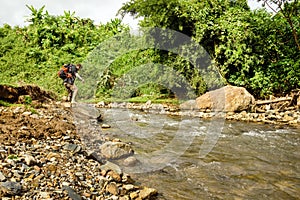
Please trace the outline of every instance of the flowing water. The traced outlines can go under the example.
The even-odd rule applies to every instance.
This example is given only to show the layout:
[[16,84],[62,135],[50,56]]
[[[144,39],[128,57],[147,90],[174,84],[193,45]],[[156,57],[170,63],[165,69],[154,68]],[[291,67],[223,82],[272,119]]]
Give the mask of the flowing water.
[[[205,120],[198,118],[186,118],[121,109],[109,109],[101,111],[107,124],[112,124],[112,129],[103,130],[105,134],[120,138],[123,142],[131,142],[136,154],[142,162],[139,168],[132,166],[133,178],[143,184],[157,189],[160,194],[157,199],[180,200],[217,199],[300,199],[300,129],[291,127],[217,120]],[[213,147],[207,155],[201,155],[201,150],[207,147],[203,145],[209,134],[218,136],[209,140]]]

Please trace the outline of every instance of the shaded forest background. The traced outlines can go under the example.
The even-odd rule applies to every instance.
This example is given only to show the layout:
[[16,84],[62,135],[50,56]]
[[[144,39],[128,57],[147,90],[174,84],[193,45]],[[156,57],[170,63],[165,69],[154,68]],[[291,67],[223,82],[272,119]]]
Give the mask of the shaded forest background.
[[[299,44],[300,26],[300,4],[298,0],[290,2],[282,1],[264,2],[268,7],[269,3],[273,3],[274,12],[270,13],[263,9],[251,10],[245,0],[205,0],[201,1],[191,0],[131,0],[120,8],[119,15],[123,16],[129,14],[141,18],[139,27],[160,27],[178,31],[188,36],[205,48],[211,57],[225,83],[244,87],[257,98],[266,98],[270,95],[283,96],[300,87],[300,48]],[[27,6],[31,11],[28,27],[11,27],[8,23],[0,27],[0,84],[18,85],[27,84],[34,84],[51,91],[61,96],[67,93],[57,75],[57,71],[64,63],[82,63],[99,44],[115,35],[129,31],[129,27],[119,19],[112,19],[109,23],[96,25],[91,19],[82,19],[71,12],[66,10],[63,16],[55,16],[48,13],[44,7],[37,9],[31,6]],[[108,71],[103,72],[102,80],[96,80],[98,84],[96,99],[106,99],[110,97],[116,81],[130,69],[151,62],[170,66],[186,78],[197,95],[203,94],[208,88],[196,66],[176,55],[153,48],[151,49],[135,50],[119,57],[112,63]],[[154,83],[138,87],[132,97],[150,96],[150,98],[168,98],[173,97],[172,91],[160,85]]]

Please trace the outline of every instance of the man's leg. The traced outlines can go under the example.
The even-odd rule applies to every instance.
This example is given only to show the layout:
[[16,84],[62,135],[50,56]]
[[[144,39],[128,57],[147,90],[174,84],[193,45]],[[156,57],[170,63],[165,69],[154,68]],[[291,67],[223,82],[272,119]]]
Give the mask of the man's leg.
[[71,103],[76,103],[75,100],[78,90],[77,86],[75,85],[76,84],[72,85],[72,96]]
[[72,95],[72,91],[70,91],[72,90],[68,91],[68,95],[67,100],[69,102],[71,102]]
[[68,93],[67,101],[70,102],[71,102],[72,96],[72,92],[73,94],[72,88],[73,86],[72,85],[68,83],[64,83],[65,88],[67,89]]

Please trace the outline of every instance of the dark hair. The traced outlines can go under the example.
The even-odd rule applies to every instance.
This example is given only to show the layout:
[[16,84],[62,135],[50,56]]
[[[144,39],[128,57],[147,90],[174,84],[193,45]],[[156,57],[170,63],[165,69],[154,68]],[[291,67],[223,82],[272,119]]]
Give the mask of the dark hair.
[[75,65],[78,66],[80,68],[82,68],[82,65],[80,64]]

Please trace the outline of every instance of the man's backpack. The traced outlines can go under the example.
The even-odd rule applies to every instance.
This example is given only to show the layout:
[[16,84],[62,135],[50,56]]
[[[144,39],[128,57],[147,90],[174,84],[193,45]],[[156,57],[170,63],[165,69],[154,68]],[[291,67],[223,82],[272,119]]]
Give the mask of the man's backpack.
[[70,64],[64,64],[60,70],[58,72],[58,77],[59,77],[64,80],[67,78],[71,78],[72,76],[71,69],[72,65]]

